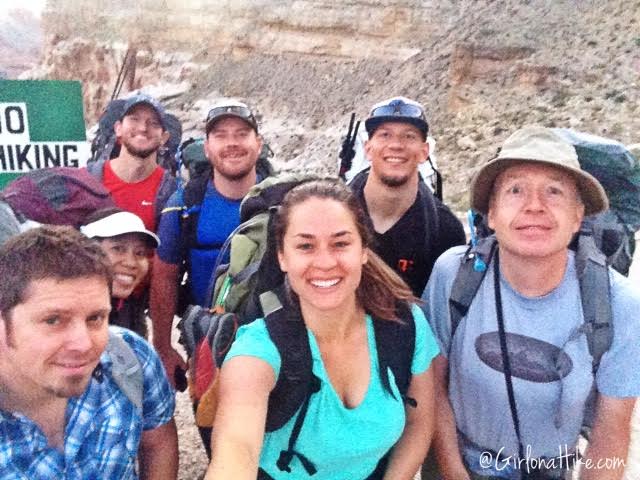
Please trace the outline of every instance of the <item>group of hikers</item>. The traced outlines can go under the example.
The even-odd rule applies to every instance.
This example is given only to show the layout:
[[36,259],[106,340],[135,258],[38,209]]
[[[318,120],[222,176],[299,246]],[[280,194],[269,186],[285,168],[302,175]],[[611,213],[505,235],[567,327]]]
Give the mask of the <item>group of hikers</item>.
[[[109,192],[109,201],[72,226],[38,224],[12,207],[11,185],[0,196],[0,399],[0,477],[4,479],[176,479],[178,474],[178,435],[174,421],[175,395],[186,371],[197,420],[208,411],[211,421],[197,423],[210,460],[204,479],[412,479],[420,469],[424,480],[568,479],[579,469],[582,480],[621,479],[627,460],[634,400],[640,393],[640,318],[640,290],[612,268],[583,227],[585,218],[609,210],[609,199],[599,180],[581,167],[575,147],[554,129],[530,125],[512,132],[495,156],[479,167],[470,184],[470,205],[482,218],[483,235],[473,225],[469,243],[461,222],[424,182],[417,170],[430,156],[426,113],[421,103],[398,96],[373,105],[364,123],[368,139],[363,148],[371,167],[352,176],[348,185],[336,176],[280,176],[265,157],[257,118],[247,104],[226,98],[213,106],[207,115],[201,149],[209,165],[187,181],[158,163],[159,153],[169,138],[166,109],[155,99],[138,93],[125,101],[113,127],[119,150],[88,165],[87,172]],[[239,233],[259,223],[249,210],[262,201],[259,247]],[[174,350],[175,315],[183,317],[181,327],[189,358]],[[228,306],[239,284],[251,278],[241,308]],[[255,257],[244,270],[235,271],[233,255],[250,250]],[[187,305],[202,307],[200,317],[189,317]],[[589,440],[586,449],[577,448],[581,434]],[[192,338],[196,329],[204,329],[200,344]]]

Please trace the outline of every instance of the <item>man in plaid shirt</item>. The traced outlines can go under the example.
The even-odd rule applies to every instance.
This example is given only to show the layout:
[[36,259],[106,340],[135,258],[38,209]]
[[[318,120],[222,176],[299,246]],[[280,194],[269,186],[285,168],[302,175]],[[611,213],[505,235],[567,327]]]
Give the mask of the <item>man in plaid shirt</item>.
[[[173,415],[175,405],[174,394],[157,355],[143,339],[132,332],[109,325],[111,269],[109,263],[98,244],[69,227],[41,227],[14,237],[0,248],[0,405],[0,479],[137,479],[138,475],[150,479],[176,479],[178,464],[177,435]],[[120,382],[114,380],[113,362],[105,348],[113,335],[118,335],[136,356],[142,372],[142,404],[135,406],[131,392],[125,393]]]

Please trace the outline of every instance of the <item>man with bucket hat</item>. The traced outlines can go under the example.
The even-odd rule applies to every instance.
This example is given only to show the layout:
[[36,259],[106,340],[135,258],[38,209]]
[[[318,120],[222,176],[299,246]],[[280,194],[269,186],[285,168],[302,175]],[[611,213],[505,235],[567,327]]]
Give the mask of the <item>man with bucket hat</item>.
[[466,240],[462,224],[448,208],[436,198],[420,177],[418,167],[429,157],[429,146],[427,142],[428,126],[424,109],[419,103],[404,97],[392,97],[373,106],[364,124],[369,137],[365,145],[365,153],[371,163],[371,168],[357,175],[350,184],[369,216],[375,236],[374,251],[405,280],[416,296],[420,296],[438,256],[452,246],[464,244]]
[[[580,168],[575,149],[548,128],[533,126],[518,130],[506,140],[499,154],[478,171],[471,184],[471,207],[484,215],[496,235],[479,243],[474,249],[452,248],[439,258],[423,295],[426,313],[442,349],[436,362],[437,406],[434,445],[442,479],[566,479],[578,461],[582,479],[621,479],[629,443],[631,413],[640,389],[640,371],[635,364],[640,355],[638,310],[640,306],[640,293],[627,279],[606,266],[594,250],[588,251],[589,239],[574,252],[568,248],[584,217],[608,209],[608,199],[598,180]],[[464,311],[460,311],[457,292],[463,268],[468,272],[466,281],[477,275],[480,279]],[[574,449],[585,420],[594,420],[585,457],[578,460]],[[588,399],[595,394],[595,404]]]

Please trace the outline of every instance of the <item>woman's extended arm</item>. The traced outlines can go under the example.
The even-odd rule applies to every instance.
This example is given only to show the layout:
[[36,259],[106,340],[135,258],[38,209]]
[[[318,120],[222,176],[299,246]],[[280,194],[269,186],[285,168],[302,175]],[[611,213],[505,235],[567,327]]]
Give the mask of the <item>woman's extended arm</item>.
[[392,480],[411,480],[419,469],[427,453],[433,432],[434,416],[434,379],[433,366],[430,366],[426,371],[412,377],[407,395],[417,401],[417,407],[406,406],[406,421],[403,433],[392,452],[388,467],[385,473],[384,479]]
[[205,477],[206,480],[255,480],[257,476],[258,464],[264,436],[269,393],[275,386],[275,375],[271,366],[266,362],[255,357],[239,356],[231,359],[223,365],[220,375],[219,403],[213,428],[212,445],[212,459]]
[[468,480],[470,477],[464,465],[458,444],[455,420],[448,394],[448,359],[440,354],[433,362],[435,381],[436,416],[433,446],[440,473],[444,480]]

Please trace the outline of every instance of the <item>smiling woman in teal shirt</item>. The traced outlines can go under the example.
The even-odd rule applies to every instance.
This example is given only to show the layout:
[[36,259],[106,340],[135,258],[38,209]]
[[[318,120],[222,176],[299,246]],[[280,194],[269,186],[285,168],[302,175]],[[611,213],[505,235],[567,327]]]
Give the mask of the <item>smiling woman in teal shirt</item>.
[[[415,407],[405,405],[393,375],[389,370],[390,390],[383,388],[373,317],[384,322],[399,322],[398,304],[410,305],[414,299],[409,288],[368,248],[370,235],[365,226],[364,214],[349,189],[337,181],[321,180],[304,183],[288,193],[274,222],[279,264],[294,302],[298,303],[309,341],[313,374],[320,380],[320,390],[310,396],[309,406],[295,446],[318,469],[312,478],[298,456],[294,456],[288,466],[291,472],[282,471],[276,464],[281,451],[286,449],[298,412],[282,427],[272,432],[264,432],[268,401],[281,369],[281,356],[269,335],[264,320],[257,320],[241,329],[221,371],[219,405],[213,430],[212,459],[206,478],[211,479],[371,479],[412,479],[424,458],[431,438],[433,419],[433,377],[430,363],[438,351],[433,335],[419,308],[411,306],[407,321],[415,324],[415,343],[408,368],[410,380],[406,396],[416,401]],[[383,458],[389,458],[384,468],[376,468]]]

